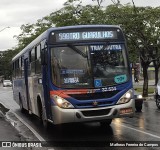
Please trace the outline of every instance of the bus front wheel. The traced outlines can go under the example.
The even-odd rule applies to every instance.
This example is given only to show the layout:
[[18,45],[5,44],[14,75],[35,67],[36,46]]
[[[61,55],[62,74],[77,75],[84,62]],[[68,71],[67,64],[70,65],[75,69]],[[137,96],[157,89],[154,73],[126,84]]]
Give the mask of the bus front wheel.
[[20,110],[23,114],[25,112],[25,108],[24,110],[22,100],[20,93],[19,96],[19,102]]
[[39,111],[40,119],[42,123],[42,124],[46,130],[48,127],[48,122],[45,117],[45,114],[44,109],[41,102],[40,104],[39,102]]
[[100,123],[101,127],[106,127],[110,125],[112,121],[112,119],[107,119],[109,120],[101,121]]
[[157,93],[156,98],[156,105],[159,110],[160,108],[160,97]]

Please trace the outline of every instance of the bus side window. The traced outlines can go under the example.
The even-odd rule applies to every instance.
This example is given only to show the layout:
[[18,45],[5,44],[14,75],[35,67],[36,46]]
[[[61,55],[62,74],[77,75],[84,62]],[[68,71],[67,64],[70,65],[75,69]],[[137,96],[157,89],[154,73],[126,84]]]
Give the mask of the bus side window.
[[35,59],[36,57],[35,66],[35,70],[36,74],[42,73],[41,72],[41,45],[38,45],[36,48],[36,55]]
[[20,66],[19,60],[18,58],[16,61],[16,78],[19,78],[20,76],[20,67],[19,64]]
[[31,76],[34,75],[35,75],[35,49],[34,47],[31,51],[31,59],[30,57],[31,61],[30,59],[31,67]]
[[21,56],[19,59],[19,78],[23,77],[22,76],[21,67],[22,66],[21,61]]
[[12,66],[12,70],[13,74],[12,72],[12,77],[15,78],[15,72],[16,74],[15,67],[15,62],[13,62]]
[[17,77],[16,66],[16,60],[14,63],[14,69],[15,75],[14,73],[15,77],[16,78],[17,78],[16,75]]
[[32,75],[31,74],[31,51],[29,51],[28,56],[28,76]]
[[29,62],[30,64],[32,60],[31,59],[31,51],[29,51]]
[[23,78],[24,76],[24,56],[22,56],[21,59],[21,74]]

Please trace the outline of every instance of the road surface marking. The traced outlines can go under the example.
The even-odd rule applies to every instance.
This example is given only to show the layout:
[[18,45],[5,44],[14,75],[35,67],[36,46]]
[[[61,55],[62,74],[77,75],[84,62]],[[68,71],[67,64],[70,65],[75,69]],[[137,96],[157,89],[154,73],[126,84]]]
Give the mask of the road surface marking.
[[14,113],[17,118],[25,125],[29,128],[34,135],[41,141],[45,141],[45,139],[40,136],[37,131],[36,131],[28,124],[19,116],[15,113]]
[[[160,136],[156,135],[143,131],[130,127],[127,126],[122,124],[118,124],[121,126],[135,131],[148,135],[153,137],[156,138],[160,139]],[[114,122],[113,124],[115,124]],[[116,124],[117,124],[117,123],[116,122]]]
[[[11,112],[25,125],[27,127],[28,127],[29,130],[37,137],[39,141],[45,141],[45,139],[40,136],[37,131],[36,131],[28,124],[17,114],[12,111]],[[0,102],[5,108],[9,108],[10,107],[6,107],[6,105],[2,102]],[[10,123],[13,125],[14,127],[14,123]]]

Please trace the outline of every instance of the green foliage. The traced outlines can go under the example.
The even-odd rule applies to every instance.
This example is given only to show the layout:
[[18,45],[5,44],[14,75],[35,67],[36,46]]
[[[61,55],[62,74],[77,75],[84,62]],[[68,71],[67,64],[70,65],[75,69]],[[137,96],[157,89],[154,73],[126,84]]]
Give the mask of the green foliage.
[[138,62],[140,57],[142,66],[145,71],[150,63],[153,59],[152,55],[150,55],[152,51],[151,45],[155,45],[158,50],[158,54],[156,58],[159,63],[155,63],[160,66],[160,25],[160,20],[159,16],[160,12],[160,7],[153,8],[151,7],[136,7],[130,4],[122,5],[119,0],[112,0],[113,4],[105,7],[102,6],[102,2],[106,0],[92,0],[93,2],[97,1],[97,5],[84,5],[82,0],[68,0],[62,8],[40,19],[34,24],[26,24],[21,26],[22,33],[17,37],[18,41],[18,45],[13,52],[17,52],[21,50],[39,35],[47,29],[54,26],[58,27],[63,26],[77,25],[92,24],[113,24],[121,26],[125,34],[127,41],[129,52],[129,57],[131,62]]
[[12,73],[12,68],[11,61],[13,57],[17,52],[17,50],[6,50],[8,51],[4,51],[0,56],[0,76],[1,76],[5,79],[11,79]]
[[[143,88],[141,87],[137,87],[133,88],[136,89],[134,90],[141,94],[143,92]],[[148,89],[148,93],[151,94],[153,94],[155,92],[155,88],[153,87],[149,87]]]
[[22,32],[17,38],[19,42],[19,47],[23,48],[44,31],[50,27],[53,26],[59,27],[60,26],[81,25],[84,24],[113,24],[120,25],[124,31],[126,36],[129,49],[130,58],[132,62],[136,62],[138,58],[140,46],[145,47],[146,52],[150,44],[156,43],[159,38],[160,34],[160,21],[159,17],[160,9],[159,7],[155,8],[149,7],[136,7],[136,8],[129,4],[125,5],[120,4],[120,1],[111,1],[115,3],[106,7],[102,7],[101,4],[104,0],[92,0],[97,2],[97,5],[88,5],[84,6],[82,0],[68,0],[64,5],[64,7],[52,13],[51,14],[40,19],[34,24],[30,24],[22,25],[21,28]]

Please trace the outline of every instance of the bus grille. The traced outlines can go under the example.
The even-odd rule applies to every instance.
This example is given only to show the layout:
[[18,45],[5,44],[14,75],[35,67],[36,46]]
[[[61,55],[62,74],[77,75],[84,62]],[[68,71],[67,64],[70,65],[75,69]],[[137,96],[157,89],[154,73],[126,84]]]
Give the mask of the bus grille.
[[68,95],[78,100],[88,100],[101,99],[108,98],[112,97],[118,93],[120,91],[111,91],[107,92],[101,92],[93,93],[79,94],[70,94]]
[[[98,105],[99,107],[105,105],[113,105],[115,103],[112,101],[106,101],[102,102],[98,102]],[[88,102],[90,103],[82,103],[76,104],[76,106],[80,107],[87,106],[85,107],[89,106],[93,106],[93,102]]]
[[103,109],[99,110],[93,110],[85,111],[81,111],[83,115],[87,117],[92,116],[99,116],[108,115],[111,109]]

